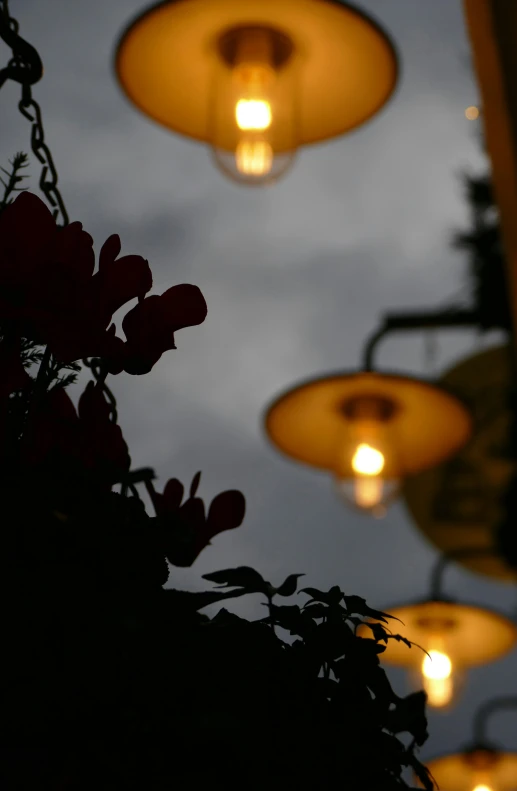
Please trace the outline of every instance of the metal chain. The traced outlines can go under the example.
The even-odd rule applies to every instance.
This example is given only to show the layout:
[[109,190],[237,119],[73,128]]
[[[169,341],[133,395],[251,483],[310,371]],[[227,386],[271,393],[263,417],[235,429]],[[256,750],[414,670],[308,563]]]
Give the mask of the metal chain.
[[83,358],[82,363],[91,370],[97,385],[100,385],[107,398],[110,405],[110,415],[112,423],[117,423],[118,419],[117,404],[114,394],[106,384],[106,372],[102,367],[102,362],[101,358]]
[[[57,224],[63,227],[69,224],[68,214],[62,197],[57,185],[58,176],[51,153],[44,139],[44,132],[40,107],[32,97],[31,87],[23,85],[22,90],[22,98],[18,105],[20,112],[32,123],[31,134],[31,150],[42,165],[39,186],[53,210],[53,216]],[[57,222],[60,214],[62,222]]]
[[[22,88],[22,96],[18,106],[22,115],[31,122],[31,150],[42,166],[39,187],[53,210],[53,217],[61,227],[68,225],[69,220],[63,199],[57,185],[58,176],[51,153],[45,141],[41,109],[32,95],[32,84],[40,79],[42,74],[41,60],[35,49],[18,35],[19,23],[9,15],[8,0],[0,0],[0,37],[11,47],[13,55],[6,68],[0,72],[0,88],[7,79],[19,82]],[[57,221],[61,216],[61,222]]]

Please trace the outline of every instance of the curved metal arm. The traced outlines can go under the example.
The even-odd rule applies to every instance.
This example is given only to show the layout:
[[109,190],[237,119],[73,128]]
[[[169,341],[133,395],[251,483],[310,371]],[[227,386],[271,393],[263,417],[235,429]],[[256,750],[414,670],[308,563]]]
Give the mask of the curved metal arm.
[[488,721],[492,714],[498,711],[506,709],[517,709],[517,695],[512,695],[492,699],[479,707],[474,716],[474,721],[473,725],[475,742],[478,744],[483,744],[487,742],[486,730]]
[[479,326],[480,320],[478,312],[474,310],[467,310],[459,307],[433,312],[426,312],[395,314],[388,314],[384,316],[381,326],[368,338],[363,351],[363,370],[372,371],[374,367],[374,354],[380,340],[389,334],[398,331],[411,331],[438,328],[453,328]]
[[446,553],[440,556],[431,573],[431,592],[430,597],[434,600],[442,600],[443,596],[442,591],[443,575],[447,567],[455,560],[479,557],[497,557],[497,553],[494,548],[463,548]]

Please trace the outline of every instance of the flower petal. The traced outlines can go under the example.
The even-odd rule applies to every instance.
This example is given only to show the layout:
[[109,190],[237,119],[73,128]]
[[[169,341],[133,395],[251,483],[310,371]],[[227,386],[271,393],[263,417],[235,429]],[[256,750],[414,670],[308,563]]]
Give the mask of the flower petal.
[[207,315],[207,305],[202,293],[198,287],[190,284],[181,284],[169,288],[160,298],[160,322],[163,333],[168,331],[172,332],[190,326],[202,324]]
[[184,493],[184,485],[177,479],[173,478],[168,481],[163,491],[161,507],[163,508],[164,513],[172,513],[180,508]]
[[152,274],[148,262],[143,257],[135,255],[129,255],[105,264],[94,276],[91,285],[97,303],[105,318],[105,327],[110,322],[113,315],[117,310],[129,301],[136,298],[143,298],[152,287]]
[[121,249],[121,245],[120,238],[117,234],[113,234],[106,240],[101,249],[99,257],[99,270],[103,270],[108,265],[114,261],[120,253]]
[[244,519],[246,508],[246,502],[242,493],[237,490],[228,490],[217,495],[211,503],[207,520],[207,534],[209,539],[223,531],[237,528],[241,525]]

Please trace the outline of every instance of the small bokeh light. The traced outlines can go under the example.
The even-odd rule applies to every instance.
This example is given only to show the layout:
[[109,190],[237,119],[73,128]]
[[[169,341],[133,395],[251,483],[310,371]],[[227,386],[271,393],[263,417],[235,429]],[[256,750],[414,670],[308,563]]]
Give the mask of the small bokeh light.
[[467,107],[465,111],[465,117],[469,120],[473,121],[478,119],[480,115],[480,111],[478,107],[473,105],[468,107]]

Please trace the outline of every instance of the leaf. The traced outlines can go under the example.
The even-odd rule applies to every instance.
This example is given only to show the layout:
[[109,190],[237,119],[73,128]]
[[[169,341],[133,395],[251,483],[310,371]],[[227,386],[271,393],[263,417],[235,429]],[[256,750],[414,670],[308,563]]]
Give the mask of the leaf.
[[369,689],[374,693],[376,700],[383,704],[388,708],[390,704],[396,702],[398,699],[393,690],[384,669],[378,665],[368,669],[368,673],[364,680]]
[[288,597],[293,595],[296,591],[297,586],[297,582],[300,577],[305,576],[304,574],[290,574],[286,579],[279,588],[276,589],[276,594],[284,597]]
[[408,639],[398,634],[388,634],[386,639],[394,639],[399,642],[403,642],[405,644],[410,648],[414,646],[421,650],[429,656],[429,653],[421,646],[419,644],[413,643]]
[[[408,755],[408,763],[411,767],[424,787],[426,791],[434,791],[434,789],[437,785],[429,769],[422,764],[414,755]],[[420,789],[416,789],[414,791],[422,791]],[[412,788],[408,791],[413,791]]]
[[327,606],[322,603],[318,602],[309,603],[303,606],[303,612],[313,619],[327,618],[329,610]]
[[339,586],[334,586],[330,588],[328,593],[329,603],[339,604],[342,600],[344,595]]
[[196,496],[197,490],[199,486],[201,477],[201,471],[199,471],[194,475],[190,488],[190,497],[193,498]]
[[427,726],[427,720],[425,712],[425,707],[427,699],[427,694],[423,691],[410,694],[404,698],[398,698],[396,704],[396,708],[387,714],[386,723],[387,729],[393,733],[408,732],[414,737],[416,744],[420,746],[424,744],[428,737]]
[[335,660],[347,653],[351,645],[355,644],[356,639],[351,629],[344,621],[331,623],[327,622],[320,624],[313,630],[310,636],[310,641],[306,639],[306,644],[313,654],[327,661]]
[[299,593],[305,593],[310,596],[312,601],[322,602],[328,605],[337,604],[341,601],[343,594],[336,585],[327,592],[320,591],[319,589],[313,588],[306,588],[299,591]]
[[269,596],[271,589],[271,585],[256,571],[250,567],[243,566],[232,569],[228,569],[203,575],[203,578],[209,581],[217,583],[222,587],[242,587],[246,593],[260,592]]
[[381,611],[378,611],[371,608],[366,604],[366,600],[358,596],[344,596],[345,607],[349,612],[358,614],[365,617],[374,618],[387,624],[387,619],[390,618],[401,622],[400,619]]
[[[388,642],[388,638],[393,636],[386,632],[386,630],[379,622],[362,621],[362,623],[370,628],[373,633],[374,637],[376,641],[383,641]],[[399,636],[401,641],[402,640],[407,643],[410,643],[406,639]]]

